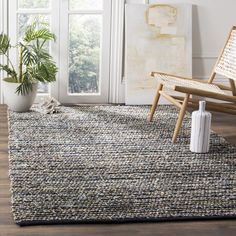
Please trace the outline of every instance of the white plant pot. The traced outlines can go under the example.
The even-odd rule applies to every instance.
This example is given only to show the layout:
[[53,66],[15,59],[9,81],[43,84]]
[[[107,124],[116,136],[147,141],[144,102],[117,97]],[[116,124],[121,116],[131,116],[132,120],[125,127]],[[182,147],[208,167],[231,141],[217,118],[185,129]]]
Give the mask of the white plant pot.
[[38,84],[37,82],[32,84],[33,89],[32,90],[32,91],[25,95],[17,94],[16,91],[17,87],[21,84],[20,83],[10,82],[12,81],[11,78],[4,78],[3,81],[2,85],[3,87],[3,93],[4,103],[7,104],[9,109],[16,112],[25,112],[29,111],[29,110],[33,104],[36,97],[37,92]]

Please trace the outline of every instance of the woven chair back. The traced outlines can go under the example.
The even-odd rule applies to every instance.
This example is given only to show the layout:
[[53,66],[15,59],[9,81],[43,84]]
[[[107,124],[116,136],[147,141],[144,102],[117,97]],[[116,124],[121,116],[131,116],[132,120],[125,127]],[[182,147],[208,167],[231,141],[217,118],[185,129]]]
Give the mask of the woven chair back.
[[228,39],[224,48],[221,55],[218,60],[215,67],[215,73],[226,77],[230,79],[232,79],[236,81],[236,26],[234,26],[231,31],[229,35]]

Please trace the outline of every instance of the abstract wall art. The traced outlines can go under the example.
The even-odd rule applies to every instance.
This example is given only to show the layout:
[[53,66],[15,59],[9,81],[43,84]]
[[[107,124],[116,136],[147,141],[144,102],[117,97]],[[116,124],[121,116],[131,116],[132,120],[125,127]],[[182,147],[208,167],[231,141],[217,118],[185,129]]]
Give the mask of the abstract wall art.
[[192,72],[192,6],[188,4],[126,4],[126,45],[125,49],[126,53],[125,72],[126,94],[126,104],[134,105],[141,104],[151,104],[154,96],[157,84],[157,79],[150,77],[150,71],[156,71],[165,72],[177,75],[187,76],[191,76]]

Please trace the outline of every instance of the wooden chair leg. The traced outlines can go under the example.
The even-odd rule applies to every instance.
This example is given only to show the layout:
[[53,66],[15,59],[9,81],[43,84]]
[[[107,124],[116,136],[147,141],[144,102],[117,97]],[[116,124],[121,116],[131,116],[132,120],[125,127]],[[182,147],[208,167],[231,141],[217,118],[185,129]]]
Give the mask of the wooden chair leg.
[[182,123],[185,113],[188,103],[190,95],[188,94],[186,94],[186,95],[183,102],[182,106],[180,110],[177,122],[175,127],[174,134],[172,140],[173,143],[176,143],[177,138],[181,127]]
[[234,80],[230,79],[229,78],[230,86],[232,91],[232,95],[235,96],[236,96],[236,88]]
[[163,84],[159,83],[157,87],[157,90],[156,95],[153,102],[151,109],[151,111],[149,117],[149,118],[150,123],[153,119],[153,116],[155,112],[160,96],[159,90],[160,91],[161,91],[163,87]]

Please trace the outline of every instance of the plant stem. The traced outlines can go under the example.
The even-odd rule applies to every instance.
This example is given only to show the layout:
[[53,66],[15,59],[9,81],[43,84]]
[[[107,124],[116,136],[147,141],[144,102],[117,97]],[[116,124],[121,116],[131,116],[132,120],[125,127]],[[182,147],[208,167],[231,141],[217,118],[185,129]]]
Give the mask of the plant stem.
[[23,82],[23,51],[22,46],[19,46],[19,71],[18,82],[21,83]]

